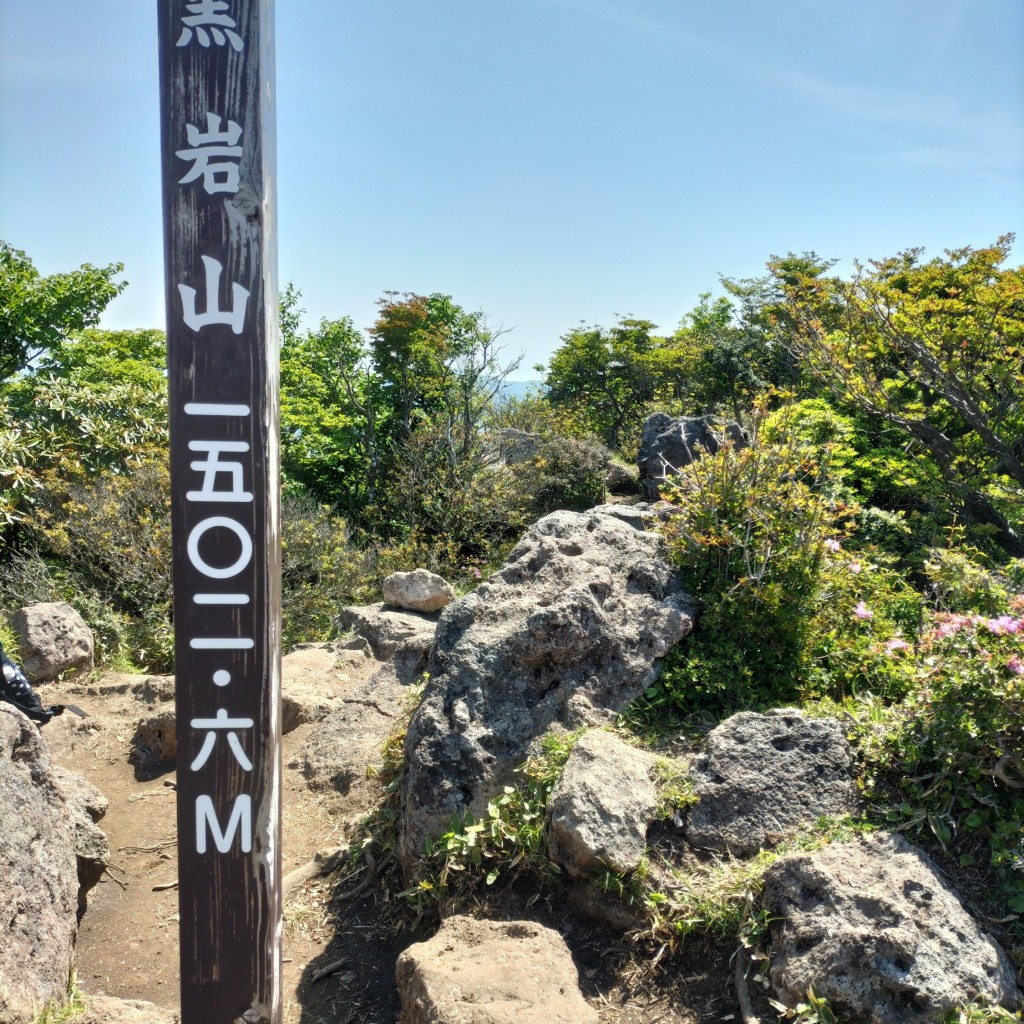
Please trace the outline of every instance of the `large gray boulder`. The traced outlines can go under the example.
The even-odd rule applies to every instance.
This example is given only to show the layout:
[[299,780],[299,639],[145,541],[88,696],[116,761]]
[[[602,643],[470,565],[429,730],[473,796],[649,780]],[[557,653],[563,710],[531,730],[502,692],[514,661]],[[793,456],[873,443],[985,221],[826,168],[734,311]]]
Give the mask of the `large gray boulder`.
[[406,1024],[598,1024],[598,1012],[585,1001],[580,991],[577,970],[563,938],[554,930],[529,921],[494,922],[456,916],[447,918],[433,939],[412,945],[397,958],[396,976]]
[[634,871],[645,855],[647,830],[653,820],[658,801],[657,789],[651,778],[657,758],[622,741],[611,733],[599,729],[588,731],[575,745],[549,798],[548,844],[550,857],[572,876],[583,877],[606,866],[617,872]]
[[810,824],[822,816],[841,817],[856,810],[857,802],[853,770],[854,755],[838,720],[808,718],[796,709],[775,709],[763,714],[744,711],[729,718],[708,735],[704,752],[693,764],[693,782],[699,801],[689,812],[685,835],[694,846],[746,855],[777,843],[803,825]]
[[898,835],[875,833],[849,844],[834,844],[817,851],[783,857],[766,871],[764,902],[771,924],[773,952],[770,978],[780,1001],[792,1006],[803,999],[810,986],[844,1018],[867,1024],[904,1024],[911,1020],[929,1024],[940,1021],[950,1009],[976,998],[1015,1009],[1020,1000],[1013,967],[997,943],[980,929],[926,856]]
[[451,815],[482,814],[489,799],[502,791],[537,739],[556,722],[568,728],[589,720],[588,709],[619,711],[655,680],[661,658],[692,629],[693,604],[662,554],[660,537],[640,532],[607,515],[559,511],[540,519],[523,537],[502,569],[476,590],[448,606],[442,614],[428,668],[429,683],[409,728],[405,752],[399,856],[407,875],[413,875],[427,839],[446,831]]
[[670,477],[705,453],[715,454],[720,448],[720,437],[724,436],[738,445],[746,444],[742,430],[736,423],[728,422],[713,416],[675,418],[661,412],[651,414],[643,423],[641,443],[638,454],[638,465],[641,485],[646,496],[652,502],[657,500],[660,486]]
[[440,576],[424,568],[418,568],[410,572],[398,572],[390,574],[382,583],[382,595],[386,604],[400,609],[426,613],[438,612],[455,598],[455,592],[451,585]]
[[70,675],[89,673],[94,665],[94,641],[92,632],[79,614],[71,605],[64,602],[48,602],[31,605],[20,609],[12,617],[12,625],[18,635],[22,664],[27,678],[33,683],[52,681],[63,673]]
[[28,718],[8,704],[0,703],[0,914],[0,1024],[30,1024],[47,1002],[65,1002],[74,959],[77,930],[76,910],[79,885],[75,849],[74,828],[39,731]]

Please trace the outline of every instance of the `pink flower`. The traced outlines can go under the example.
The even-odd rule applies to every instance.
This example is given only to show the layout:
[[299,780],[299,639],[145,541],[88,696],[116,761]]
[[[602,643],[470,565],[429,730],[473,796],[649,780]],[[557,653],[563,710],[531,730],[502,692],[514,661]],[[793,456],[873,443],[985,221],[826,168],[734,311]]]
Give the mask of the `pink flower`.
[[1018,675],[1024,675],[1024,663],[1016,656],[1012,656],[1006,664],[1007,669]]
[[481,579],[482,575],[479,568],[474,567],[472,570],[473,574],[476,579]]
[[854,609],[854,613],[855,617],[861,620],[868,620],[873,618],[874,614],[866,605],[862,600]]
[[904,650],[910,647],[909,643],[900,637],[896,637],[888,641],[885,645],[886,649],[890,654],[898,650]]
[[996,635],[1011,634],[1017,633],[1021,628],[1022,622],[1007,615],[1004,615],[997,618],[986,620],[984,624],[988,631]]
[[841,544],[836,540],[830,539],[825,541],[825,547],[831,552],[835,553],[841,550]]
[[862,566],[860,562],[855,561],[848,564],[848,568],[851,573],[856,574],[860,574],[862,570]]

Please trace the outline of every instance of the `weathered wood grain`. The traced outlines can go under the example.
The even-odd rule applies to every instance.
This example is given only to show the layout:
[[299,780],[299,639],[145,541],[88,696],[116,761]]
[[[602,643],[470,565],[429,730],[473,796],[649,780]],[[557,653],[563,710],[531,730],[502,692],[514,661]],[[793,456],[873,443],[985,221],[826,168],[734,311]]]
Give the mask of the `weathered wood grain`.
[[[177,691],[179,880],[182,1024],[280,1024],[280,581],[276,269],[273,98],[273,0],[159,0],[162,158],[171,447],[175,649]],[[227,137],[231,121],[242,128],[238,141],[189,142],[187,125],[202,135],[211,129],[208,113],[222,119],[213,131]],[[181,151],[220,151],[209,163],[237,166],[237,174],[192,174],[204,161]],[[218,283],[217,295],[207,294],[207,281]],[[220,266],[219,280],[211,275],[212,260]]]

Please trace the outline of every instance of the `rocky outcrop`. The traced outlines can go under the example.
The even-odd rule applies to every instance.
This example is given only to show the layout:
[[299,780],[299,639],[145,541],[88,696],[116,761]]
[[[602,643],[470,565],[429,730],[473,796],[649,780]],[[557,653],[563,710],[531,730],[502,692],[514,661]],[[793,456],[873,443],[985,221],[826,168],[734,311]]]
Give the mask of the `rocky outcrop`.
[[135,1000],[126,1000],[104,995],[86,997],[88,1007],[84,1015],[74,1018],[75,1024],[176,1024],[179,1020],[178,1014],[159,1007],[150,1002]]
[[617,872],[629,872],[638,867],[646,851],[646,836],[657,806],[658,794],[651,777],[657,759],[653,755],[630,746],[607,731],[591,730],[576,743],[550,796],[548,833],[549,855],[572,876],[583,877],[605,866]]
[[607,467],[605,481],[606,490],[612,494],[627,495],[636,495],[639,490],[639,473],[637,468],[625,465],[610,458]]
[[99,882],[110,863],[110,851],[106,836],[97,824],[106,814],[108,802],[105,796],[81,775],[55,764],[51,770],[54,780],[64,799],[73,826],[79,886],[77,899],[79,916],[85,913],[87,902],[87,894]]
[[38,729],[20,711],[0,702],[0,916],[0,1021],[4,1024],[30,1024],[46,1002],[65,1000],[74,958],[77,929],[76,914],[78,886],[74,829]]
[[950,1009],[976,998],[1014,1009],[1020,1002],[1013,967],[997,944],[981,931],[929,860],[900,836],[876,833],[849,844],[835,844],[815,852],[782,857],[766,871],[764,905],[772,924],[771,980],[779,1000],[791,1006],[802,1000],[810,986],[842,1016],[867,1024],[904,1024],[911,1020],[929,1024],[940,1021]]
[[300,771],[313,790],[335,790],[346,795],[349,809],[368,800],[379,790],[375,780],[368,779],[367,767],[381,762],[381,744],[395,727],[407,693],[407,688],[401,684],[390,666],[385,666],[369,678],[351,687],[339,700],[339,707],[316,725],[289,761],[288,766]]
[[12,617],[12,624],[19,637],[20,653],[24,672],[31,683],[52,681],[62,674],[73,675],[91,672],[94,664],[94,642],[92,632],[77,611],[69,604],[62,602],[37,603],[20,609]]
[[294,650],[282,659],[282,728],[285,735],[302,725],[321,721],[342,707],[343,697],[353,684],[353,673],[368,664],[366,652],[360,650],[339,648],[332,644],[304,646]]
[[341,629],[351,630],[368,642],[375,657],[382,662],[393,658],[399,677],[409,683],[423,672],[433,643],[438,623],[438,617],[411,611],[396,611],[382,603],[366,606],[352,606],[343,608],[338,616]]
[[765,714],[747,712],[737,713],[708,734],[704,753],[694,762],[694,785],[700,801],[690,810],[686,825],[686,837],[695,846],[746,855],[775,844],[800,827],[824,816],[840,817],[857,809],[853,770],[854,756],[841,725],[837,720],[808,718],[796,709],[775,709]]
[[664,413],[654,413],[645,420],[642,430],[642,437],[638,455],[638,465],[641,485],[649,501],[657,501],[660,486],[664,481],[705,453],[715,454],[719,449],[721,436],[726,437],[739,445],[746,444],[742,430],[737,424],[724,421],[712,416],[674,418]]
[[555,930],[527,921],[492,922],[463,917],[448,917],[432,940],[411,946],[398,957],[396,973],[406,1024],[597,1024],[598,1014],[581,995],[577,971],[565,942]]
[[385,578],[382,584],[382,594],[386,604],[400,609],[426,613],[438,612],[455,599],[455,591],[448,582],[438,575],[423,568],[418,568],[411,572],[396,572]]
[[634,529],[610,516],[562,511],[543,518],[528,531],[497,575],[443,610],[428,668],[430,680],[407,733],[399,855],[406,873],[412,875],[427,838],[444,833],[452,815],[483,814],[488,801],[509,781],[535,741],[556,722],[570,728],[588,720],[587,708],[619,711],[655,680],[660,659],[692,629],[693,604],[662,554],[660,538]]

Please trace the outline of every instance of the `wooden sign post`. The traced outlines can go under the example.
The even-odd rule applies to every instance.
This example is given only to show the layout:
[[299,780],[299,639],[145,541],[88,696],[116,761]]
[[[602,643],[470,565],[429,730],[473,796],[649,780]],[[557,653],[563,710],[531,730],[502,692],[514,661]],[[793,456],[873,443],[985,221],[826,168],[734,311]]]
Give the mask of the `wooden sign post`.
[[182,1024],[280,1024],[280,575],[277,362],[278,346],[274,190],[272,0],[158,0],[171,457],[176,684],[178,833]]

